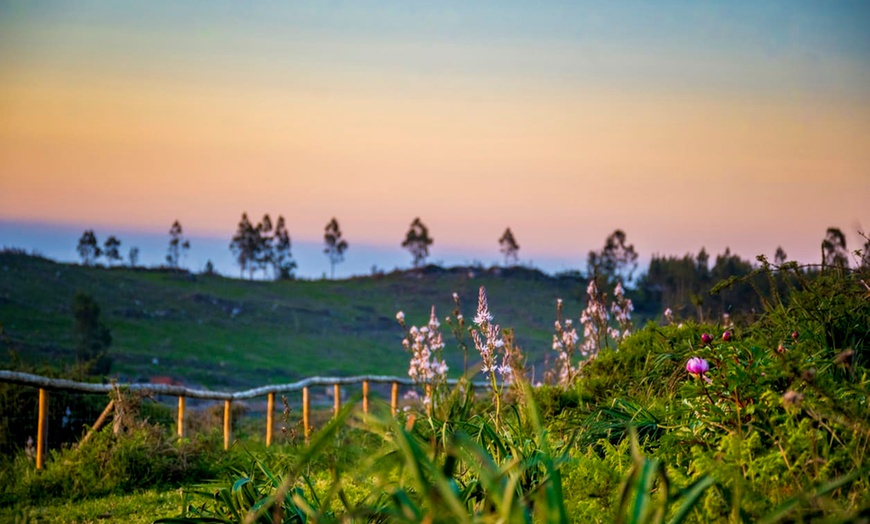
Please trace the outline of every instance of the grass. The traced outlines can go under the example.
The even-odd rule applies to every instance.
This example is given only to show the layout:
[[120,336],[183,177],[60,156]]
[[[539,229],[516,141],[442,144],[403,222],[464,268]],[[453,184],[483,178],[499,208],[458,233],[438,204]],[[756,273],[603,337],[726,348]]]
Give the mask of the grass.
[[[92,295],[101,307],[103,320],[113,333],[113,373],[128,380],[145,380],[154,375],[168,375],[185,382],[223,388],[241,388],[297,380],[305,376],[371,373],[406,375],[407,367],[401,343],[402,331],[394,319],[398,310],[408,311],[410,323],[424,323],[432,304],[442,319],[453,310],[452,293],[459,293],[468,316],[476,305],[478,286],[485,285],[498,308],[495,313],[505,326],[513,326],[520,335],[518,343],[539,369],[550,350],[551,325],[556,298],[563,298],[569,306],[567,313],[578,317],[580,284],[576,279],[548,277],[534,270],[515,270],[510,274],[468,269],[397,272],[382,276],[337,280],[268,282],[123,268],[89,268],[8,252],[0,253],[0,321],[15,346],[29,362],[73,362],[71,302],[78,289]],[[462,357],[453,353],[447,361],[454,373],[462,369]]]
[[157,515],[165,516],[180,513],[184,497],[179,490],[166,491],[146,490],[139,492],[121,495],[113,494],[102,498],[68,501],[56,499],[39,507],[19,508],[0,508],[0,522],[25,522],[25,516],[31,523],[58,524],[80,524],[122,522],[126,524],[151,524]]
[[[226,454],[218,432],[179,442],[167,428],[134,416],[124,435],[114,435],[107,428],[81,448],[53,451],[44,471],[36,472],[21,453],[0,468],[0,519],[13,520],[18,516],[59,522],[127,520],[127,512],[164,522],[273,522],[273,508],[282,507],[278,522],[624,522],[628,523],[735,522],[864,522],[870,515],[870,421],[867,343],[870,339],[870,309],[865,286],[870,273],[828,272],[798,283],[787,299],[771,302],[757,321],[731,327],[709,324],[649,325],[582,365],[577,379],[567,384],[530,389],[522,382],[510,387],[499,404],[490,392],[479,391],[476,401],[462,386],[436,393],[432,411],[416,403],[394,418],[382,402],[375,403],[374,416],[363,416],[351,401],[334,420],[321,420],[309,446],[283,442],[267,449],[254,426],[238,429],[239,442]],[[312,285],[320,307],[331,313],[342,311],[361,325],[368,310],[350,311],[338,298],[371,291],[369,282],[347,281],[318,286],[311,282],[252,285],[267,288],[244,304],[280,303],[286,291]],[[516,285],[508,284],[487,293],[495,319],[506,326],[499,289],[509,298]],[[698,376],[687,374],[686,361],[703,357],[710,365]],[[417,310],[401,305],[411,324],[423,320],[428,304]],[[372,295],[370,308],[391,299]],[[491,345],[492,352],[509,351],[508,345]],[[176,490],[180,485],[186,498],[184,510]],[[359,334],[355,324],[336,329]],[[521,314],[535,315],[521,302]]]

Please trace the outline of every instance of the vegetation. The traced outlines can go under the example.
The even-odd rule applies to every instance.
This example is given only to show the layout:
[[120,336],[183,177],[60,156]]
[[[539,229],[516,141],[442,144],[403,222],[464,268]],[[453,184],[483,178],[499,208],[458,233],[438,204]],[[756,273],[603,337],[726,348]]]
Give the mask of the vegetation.
[[434,240],[429,235],[428,229],[418,217],[412,222],[404,240],[401,245],[411,253],[413,260],[413,267],[417,268],[424,264],[429,254],[429,247],[433,244]]
[[330,263],[330,278],[334,278],[334,269],[336,264],[344,261],[344,253],[348,247],[347,241],[342,238],[342,234],[338,223],[336,219],[332,218],[325,228],[324,239],[325,247],[324,252],[329,257]]
[[190,248],[190,241],[183,238],[183,230],[179,221],[175,220],[172,225],[169,232],[170,236],[169,244],[166,257],[166,261],[169,267],[175,269],[180,269],[181,259],[187,252]]
[[510,265],[511,261],[514,264],[518,263],[518,252],[520,247],[517,242],[510,228],[507,228],[499,240],[500,251],[505,257],[505,266]]
[[[755,273],[722,285],[751,287],[757,277],[771,281],[758,297],[765,312],[748,324],[653,324],[619,339],[618,347],[602,344],[592,358],[576,362],[577,374],[567,383],[529,387],[509,332],[494,325],[499,305],[481,289],[471,337],[493,387],[475,396],[466,381],[449,390],[440,380],[426,382],[452,348],[441,348],[439,323],[432,311],[420,347],[410,352],[422,382],[434,388],[430,404],[411,404],[395,418],[384,405],[366,417],[351,402],[304,445],[287,433],[286,441],[267,450],[243,434],[229,453],[220,452],[214,435],[195,441],[178,441],[160,426],[134,417],[114,431],[105,427],[89,442],[53,453],[45,471],[37,473],[22,452],[3,466],[4,483],[0,516],[41,516],[52,500],[113,501],[136,490],[146,490],[140,506],[159,522],[294,522],[352,520],[371,522],[796,522],[815,521],[858,522],[870,516],[870,484],[867,346],[870,336],[869,272],[830,268],[811,278],[793,263],[776,268],[763,261]],[[172,505],[154,493],[182,486]],[[461,301],[455,299],[456,310],[449,320],[452,327],[462,320]],[[438,350],[423,359],[423,347]],[[616,314],[607,321],[616,330]],[[97,512],[106,507],[87,502]]]

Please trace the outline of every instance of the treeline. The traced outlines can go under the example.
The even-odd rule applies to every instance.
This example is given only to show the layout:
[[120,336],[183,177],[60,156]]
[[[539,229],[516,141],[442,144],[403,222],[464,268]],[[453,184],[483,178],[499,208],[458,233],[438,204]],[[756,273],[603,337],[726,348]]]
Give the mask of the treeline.
[[785,273],[778,271],[788,266],[791,270],[790,274],[812,279],[829,270],[848,270],[852,258],[856,271],[870,271],[870,240],[866,236],[863,248],[849,253],[845,236],[840,229],[833,227],[828,229],[820,247],[821,259],[819,264],[800,266],[790,261],[782,247],[778,247],[771,262],[761,255],[755,263],[741,258],[727,249],[713,260],[703,247],[697,254],[689,253],[681,257],[654,255],[647,270],[634,284],[635,306],[643,314],[656,317],[668,308],[676,318],[691,318],[701,321],[728,321],[728,317],[734,315],[752,315],[762,310],[761,295],[787,296],[791,287]]
[[[646,271],[635,279],[639,257],[624,231],[618,229],[606,238],[602,249],[588,251],[585,272],[573,271],[569,273],[584,280],[596,279],[599,288],[608,293],[619,281],[629,288],[638,312],[647,316],[659,315],[666,307],[679,317],[707,320],[733,313],[736,306],[743,313],[760,309],[757,294],[751,287],[771,286],[763,281],[748,281],[746,286],[720,287],[715,294],[710,294],[718,284],[724,281],[746,279],[756,271],[759,263],[743,259],[728,249],[714,258],[702,247],[697,254],[689,253],[682,256],[654,254]],[[278,280],[294,278],[297,265],[292,256],[292,243],[284,217],[279,215],[274,223],[268,213],[255,225],[244,212],[229,245],[242,277],[254,278],[260,272],[264,279],[271,278]],[[861,249],[849,253],[845,236],[839,228],[830,227],[821,243],[821,261],[818,267],[809,266],[803,269],[809,275],[824,267],[849,268],[851,259],[856,267],[867,268],[870,242],[867,238]],[[121,241],[112,235],[101,246],[92,230],[86,230],[79,241],[78,252],[84,265],[92,265],[103,256],[110,266],[121,262]],[[413,268],[419,268],[425,264],[434,241],[427,227],[418,216],[411,223],[400,246],[411,254]],[[330,264],[330,276],[334,277],[336,265],[342,262],[350,246],[334,216],[324,227],[324,252]],[[169,241],[165,259],[169,269],[180,269],[191,244],[184,236],[181,224],[177,219],[169,229]],[[506,266],[519,263],[519,244],[509,226],[497,241]],[[776,268],[785,264],[788,258],[784,250],[778,247],[772,263]],[[139,248],[131,247],[128,254],[129,266],[137,267]],[[203,273],[216,274],[213,263],[208,260]]]

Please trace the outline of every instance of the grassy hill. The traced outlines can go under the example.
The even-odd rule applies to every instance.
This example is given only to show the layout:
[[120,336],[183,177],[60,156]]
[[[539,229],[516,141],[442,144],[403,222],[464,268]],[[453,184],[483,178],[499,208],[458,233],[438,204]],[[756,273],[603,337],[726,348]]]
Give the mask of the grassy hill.
[[[168,376],[184,382],[218,388],[236,388],[285,382],[316,374],[345,375],[368,373],[406,375],[408,358],[400,343],[403,333],[395,319],[396,311],[403,310],[409,324],[425,324],[432,304],[442,321],[453,309],[452,292],[459,293],[465,317],[473,318],[479,285],[486,287],[495,321],[516,330],[520,344],[539,373],[550,350],[556,298],[564,298],[568,317],[578,318],[583,284],[576,278],[553,278],[531,269],[427,268],[419,272],[396,272],[382,276],[337,280],[265,282],[146,269],[83,267],[9,251],[0,252],[0,321],[14,346],[27,362],[66,364],[74,362],[72,300],[77,291],[87,292],[101,305],[101,317],[113,333],[113,374],[125,380],[147,380],[153,376]],[[447,348],[445,355],[453,373],[461,370],[463,358],[444,325]]]

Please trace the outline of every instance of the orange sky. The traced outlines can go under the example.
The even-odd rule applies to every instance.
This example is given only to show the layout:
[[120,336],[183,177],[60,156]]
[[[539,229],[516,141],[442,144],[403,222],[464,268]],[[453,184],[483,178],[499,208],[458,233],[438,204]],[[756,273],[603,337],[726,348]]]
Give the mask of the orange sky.
[[[84,39],[81,52],[32,54],[0,53],[0,219],[165,231],[177,217],[192,234],[230,237],[241,212],[283,214],[295,239],[318,240],[329,217],[337,215],[350,242],[397,245],[415,215],[424,219],[439,245],[480,251],[488,257],[505,227],[511,226],[527,256],[560,256],[581,259],[615,228],[623,228],[640,251],[679,254],[705,246],[715,253],[729,246],[749,258],[782,245],[795,257],[814,257],[826,227],[834,225],[850,231],[870,225],[870,87],[867,61],[845,52],[794,58],[787,52],[806,43],[798,38],[778,52],[730,56],[717,45],[705,53],[686,48],[676,57],[665,48],[661,58],[640,44],[622,45],[603,39],[596,59],[628,70],[590,79],[581,74],[602,65],[571,62],[584,50],[546,39],[509,47],[517,56],[501,56],[498,38],[416,40],[405,35],[396,38],[344,35],[337,42],[322,40],[310,60],[269,61],[271,55],[243,54],[239,71],[219,67],[226,57],[205,45],[195,53],[186,41],[165,43],[167,55],[148,55],[135,36],[151,37],[153,30],[125,36],[123,19],[104,26],[38,26],[40,13],[25,13],[12,44],[47,35],[56,46]],[[102,57],[99,42],[145,52],[142,70],[118,57]],[[173,58],[172,46],[182,46],[198,63]],[[814,85],[813,73],[828,75],[826,84]],[[722,55],[721,69],[704,60]],[[404,45],[410,46],[409,56],[393,54]],[[231,34],[232,28],[217,24],[215,32]],[[644,71],[661,63],[654,76]]]

